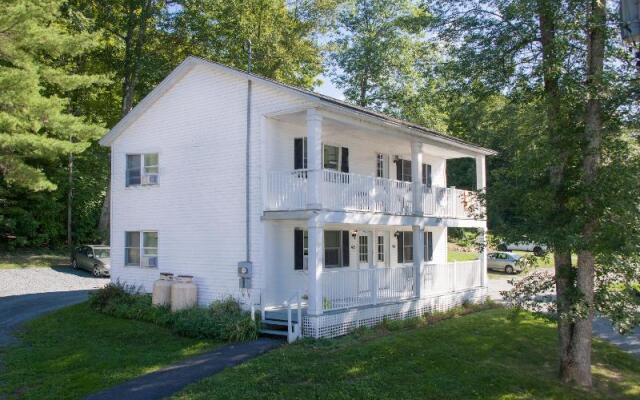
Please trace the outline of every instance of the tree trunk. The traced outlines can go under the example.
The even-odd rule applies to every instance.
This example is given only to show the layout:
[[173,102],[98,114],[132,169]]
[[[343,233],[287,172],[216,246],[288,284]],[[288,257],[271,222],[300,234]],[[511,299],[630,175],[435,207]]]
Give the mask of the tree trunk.
[[[578,286],[586,287],[589,280],[588,271],[575,270],[572,265],[570,248],[564,244],[556,244],[554,257],[558,327],[559,353],[560,358],[559,373],[562,383],[577,383],[584,386],[591,386],[590,362],[591,334],[591,319],[576,321],[573,310],[577,299],[575,293]],[[560,11],[558,0],[540,0],[538,5],[540,33],[543,56],[544,85],[546,105],[546,114],[551,150],[556,152],[556,163],[550,166],[550,183],[554,192],[557,220],[560,225],[567,210],[567,197],[565,191],[565,173],[569,157],[569,147],[563,135],[561,115],[561,94],[559,84],[559,79],[561,64],[557,53],[556,30],[556,17]]]
[[[121,117],[124,118],[133,107],[135,90],[140,70],[140,63],[146,38],[146,33],[149,20],[153,14],[154,0],[143,0],[142,9],[138,17],[138,4],[137,0],[130,0],[127,21],[127,32],[125,36],[125,52],[123,72],[123,87],[122,85],[123,96],[121,106]],[[99,222],[99,231],[106,244],[109,240],[110,214],[110,202],[111,198],[110,193],[111,185],[109,180]]]
[[592,338],[592,322],[594,314],[594,293],[595,257],[592,251],[598,223],[598,217],[591,194],[593,186],[596,181],[599,168],[603,126],[601,96],[604,87],[603,81],[604,56],[606,28],[606,0],[591,0],[587,26],[588,41],[586,86],[587,90],[587,101],[585,111],[585,123],[584,138],[585,146],[582,170],[583,191],[585,195],[584,202],[587,220],[582,230],[582,246],[578,253],[578,266],[576,284],[578,298],[585,311],[577,316],[573,335],[571,348],[574,365],[566,379],[584,387],[592,387],[591,362]]

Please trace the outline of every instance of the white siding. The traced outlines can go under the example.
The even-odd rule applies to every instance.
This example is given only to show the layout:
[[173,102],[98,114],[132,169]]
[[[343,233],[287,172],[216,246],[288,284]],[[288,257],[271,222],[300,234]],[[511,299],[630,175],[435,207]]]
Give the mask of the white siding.
[[[112,145],[112,223],[111,227],[112,279],[140,285],[148,292],[160,271],[194,275],[199,288],[199,303],[208,303],[222,293],[238,292],[237,263],[245,259],[244,188],[244,166],[246,119],[246,80],[205,66],[197,66],[182,79],[127,129]],[[261,175],[262,115],[301,104],[303,99],[262,83],[254,82],[251,161],[252,259],[254,263],[254,287],[264,286],[263,251]],[[124,267],[124,231],[145,229],[159,231],[159,269]],[[125,167],[126,153],[159,152],[160,168],[159,186],[125,188]]]

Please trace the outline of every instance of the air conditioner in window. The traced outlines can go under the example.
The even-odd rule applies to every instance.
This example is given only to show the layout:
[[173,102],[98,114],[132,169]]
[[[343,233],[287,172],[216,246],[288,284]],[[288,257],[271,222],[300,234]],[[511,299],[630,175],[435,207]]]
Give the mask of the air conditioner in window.
[[153,256],[149,257],[146,257],[143,259],[144,267],[157,267],[157,256]]
[[142,184],[145,185],[154,185],[158,184],[158,175],[156,174],[152,174],[150,175],[144,175],[142,178]]

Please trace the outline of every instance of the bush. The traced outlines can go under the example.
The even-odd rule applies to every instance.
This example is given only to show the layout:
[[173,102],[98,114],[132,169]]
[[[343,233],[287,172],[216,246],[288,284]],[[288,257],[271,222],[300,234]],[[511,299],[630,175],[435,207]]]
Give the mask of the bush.
[[208,338],[226,341],[243,341],[257,338],[257,325],[251,318],[250,313],[243,311],[237,301],[230,297],[220,301],[213,302],[208,308],[196,307],[172,313],[168,307],[153,306],[151,296],[143,293],[137,288],[116,282],[108,285],[92,294],[89,301],[92,308],[97,311],[120,318],[144,321],[169,328],[173,333],[182,336],[196,338]]

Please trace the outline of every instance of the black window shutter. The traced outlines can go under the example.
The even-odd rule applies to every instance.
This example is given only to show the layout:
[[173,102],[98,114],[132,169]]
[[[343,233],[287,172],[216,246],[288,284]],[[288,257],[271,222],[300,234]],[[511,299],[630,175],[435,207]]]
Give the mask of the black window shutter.
[[399,231],[399,235],[397,237],[397,249],[398,263],[400,264],[404,263],[404,253],[403,255],[404,249],[404,233]]
[[426,164],[426,171],[427,169],[426,176],[426,183],[427,187],[431,187],[432,185],[432,167],[430,164]]
[[422,164],[422,184],[424,184],[426,185],[428,181],[427,175],[428,173],[427,168],[427,164]]
[[349,253],[350,249],[349,242],[349,231],[342,231],[342,261],[343,267],[348,267],[349,265]]
[[433,233],[429,231],[430,232],[426,232],[427,244],[428,254],[426,255],[427,259],[427,261],[432,261],[433,257]]
[[398,181],[402,181],[403,180],[402,169],[402,164],[403,166],[402,160],[397,160],[395,161],[396,167],[396,178]]
[[302,270],[303,268],[304,248],[303,250],[304,244],[304,231],[300,229],[296,228],[294,231],[294,270]]
[[349,173],[349,149],[345,147],[342,147],[341,150],[342,154],[341,155],[341,172],[348,173]]
[[303,138],[295,138],[294,141],[294,169],[303,169],[304,167],[303,163],[304,157],[304,153]]

